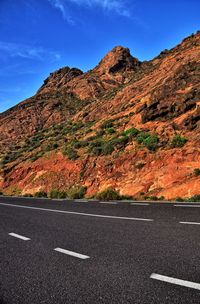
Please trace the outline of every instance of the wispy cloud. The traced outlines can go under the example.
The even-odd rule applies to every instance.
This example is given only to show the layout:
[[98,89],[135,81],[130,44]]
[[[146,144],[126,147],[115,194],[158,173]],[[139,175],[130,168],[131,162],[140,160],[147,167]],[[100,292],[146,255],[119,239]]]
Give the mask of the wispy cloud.
[[68,23],[73,24],[74,24],[74,21],[68,12],[66,2],[71,0],[64,1],[66,0],[64,0],[48,0],[54,8],[55,8],[60,11],[63,17]]
[[81,6],[91,7],[98,6],[104,10],[105,11],[113,11],[118,14],[121,15],[128,17],[130,16],[130,13],[127,5],[127,1],[125,0],[68,0],[71,2],[77,4]]
[[60,55],[59,53],[48,50],[41,47],[36,47],[28,45],[19,44],[15,43],[0,41],[0,54],[5,57],[20,57],[26,59],[42,60],[46,58],[53,60],[58,60],[60,59]]
[[73,19],[70,14],[68,9],[68,5],[69,3],[77,5],[82,7],[89,8],[98,7],[104,11],[111,12],[111,11],[116,13],[121,16],[130,17],[130,14],[127,3],[127,0],[48,0],[54,8],[58,9],[62,14],[63,18],[66,20],[70,23],[74,23]]

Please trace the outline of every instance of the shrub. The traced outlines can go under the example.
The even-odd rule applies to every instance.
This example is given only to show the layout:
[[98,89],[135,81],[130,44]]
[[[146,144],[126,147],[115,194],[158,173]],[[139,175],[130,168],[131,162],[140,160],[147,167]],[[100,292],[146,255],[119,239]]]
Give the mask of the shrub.
[[29,193],[26,193],[22,196],[25,197],[33,197],[33,195]]
[[172,140],[171,146],[173,147],[171,148],[180,148],[184,146],[186,144],[187,140],[186,138],[182,137],[179,135],[175,135]]
[[140,132],[137,137],[137,141],[139,144],[143,144],[145,140],[149,137],[150,137],[150,134],[145,132]]
[[188,199],[186,200],[189,202],[200,202],[200,194],[196,194],[198,195],[195,195],[191,197]]
[[104,121],[101,126],[102,129],[106,129],[114,127],[113,126],[113,121],[111,120],[106,120],[108,121]]
[[79,199],[84,198],[85,195],[87,190],[87,187],[81,186],[74,186],[67,191],[67,196],[72,199]]
[[114,128],[108,128],[107,131],[108,134],[112,134],[116,132],[115,131]]
[[196,176],[200,176],[200,168],[195,168],[194,171],[194,175]]
[[76,142],[75,142],[73,146],[75,149],[79,149],[87,146],[88,144],[88,142],[86,141],[78,141]]
[[177,197],[176,200],[178,202],[184,202],[184,199],[180,197]]
[[38,191],[40,192],[36,192],[34,195],[35,197],[40,198],[47,198],[47,193],[44,191]]
[[155,196],[145,196],[144,199],[147,200],[158,201],[163,200],[166,198],[163,196],[159,197]]
[[143,143],[146,148],[151,151],[155,151],[156,150],[158,145],[158,141],[159,141],[157,136],[155,135],[150,135],[150,136],[145,139],[144,139]]
[[120,149],[125,147],[129,141],[129,137],[127,136],[123,136],[118,138],[113,138],[111,141],[113,144],[115,146],[119,148],[120,148]]
[[108,142],[107,142],[103,144],[101,153],[104,155],[108,155],[112,154],[112,153],[114,150],[114,146],[112,142],[110,141]]
[[96,136],[99,137],[103,136],[105,134],[105,130],[99,130],[96,132]]
[[62,151],[63,155],[67,156],[70,160],[76,160],[78,157],[76,150],[72,149],[74,148],[68,147],[64,147]]
[[97,197],[96,195],[97,199],[104,200],[117,200],[121,199],[121,197],[118,191],[115,190],[111,188],[107,188],[107,189],[103,191],[98,194],[97,193]]
[[45,149],[46,153],[47,151],[51,151],[57,149],[58,148],[58,144],[56,143],[50,143],[46,145]]
[[156,151],[156,150],[158,146],[159,139],[156,134],[152,135],[146,132],[142,132],[140,133],[139,133],[137,137],[137,141],[139,144],[143,144],[145,147],[151,151]]
[[45,153],[44,151],[41,151],[31,157],[30,160],[33,162],[42,157]]
[[55,189],[52,189],[49,194],[49,197],[52,199],[63,199],[67,197],[67,193],[64,191],[59,191]]
[[0,192],[0,196],[3,196],[3,192],[1,190]]
[[134,128],[132,128],[125,130],[122,134],[122,135],[132,137],[130,138],[136,137],[139,133],[140,131],[138,129]]

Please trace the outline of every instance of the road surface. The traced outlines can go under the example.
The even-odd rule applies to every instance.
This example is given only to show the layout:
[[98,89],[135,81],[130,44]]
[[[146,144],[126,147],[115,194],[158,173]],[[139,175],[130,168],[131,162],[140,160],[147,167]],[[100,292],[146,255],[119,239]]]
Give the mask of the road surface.
[[73,201],[0,197],[0,304],[38,304],[42,303],[75,304],[115,303],[148,304],[171,304],[175,303],[180,304],[200,303],[200,204],[173,203],[169,204],[164,203],[112,202]]

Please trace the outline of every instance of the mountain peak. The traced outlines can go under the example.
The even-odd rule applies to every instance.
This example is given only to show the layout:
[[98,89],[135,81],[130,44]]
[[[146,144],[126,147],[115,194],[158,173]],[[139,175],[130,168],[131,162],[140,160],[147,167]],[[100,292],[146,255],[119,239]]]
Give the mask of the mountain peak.
[[103,58],[95,69],[97,73],[98,72],[102,74],[109,73],[114,73],[126,71],[134,70],[138,68],[140,64],[140,61],[136,58],[132,57],[132,56],[129,49],[121,46],[116,46]]
[[59,87],[64,85],[70,81],[74,78],[79,76],[83,74],[83,73],[80,69],[74,68],[69,68],[68,66],[66,67],[60,68],[60,69],[52,73],[50,73],[50,75],[46,80],[45,78],[44,83],[38,92],[40,93],[48,90],[54,88],[59,88]]

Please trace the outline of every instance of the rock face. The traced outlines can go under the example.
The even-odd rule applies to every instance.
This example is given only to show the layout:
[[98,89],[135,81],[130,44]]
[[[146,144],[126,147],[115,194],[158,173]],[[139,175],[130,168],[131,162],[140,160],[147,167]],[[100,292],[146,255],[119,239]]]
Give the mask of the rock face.
[[[166,50],[154,59],[148,62],[141,62],[130,54],[129,49],[118,46],[108,53],[94,69],[84,73],[80,69],[65,67],[49,75],[36,95],[20,103],[6,112],[0,114],[0,151],[1,167],[0,186],[5,193],[33,193],[39,190],[49,191],[55,187],[59,190],[66,189],[75,184],[87,186],[87,195],[92,195],[108,187],[116,188],[123,194],[132,195],[139,197],[156,195],[168,198],[185,197],[200,193],[200,177],[195,170],[200,168],[200,31],[198,33],[187,38],[180,44],[171,50]],[[133,132],[133,128],[137,129],[137,135]]]
[[106,55],[94,70],[100,76],[104,74],[111,74],[134,71],[135,70],[137,71],[140,65],[141,64],[139,60],[131,56],[130,51],[128,48],[124,48],[120,46],[117,46],[110,52]]

